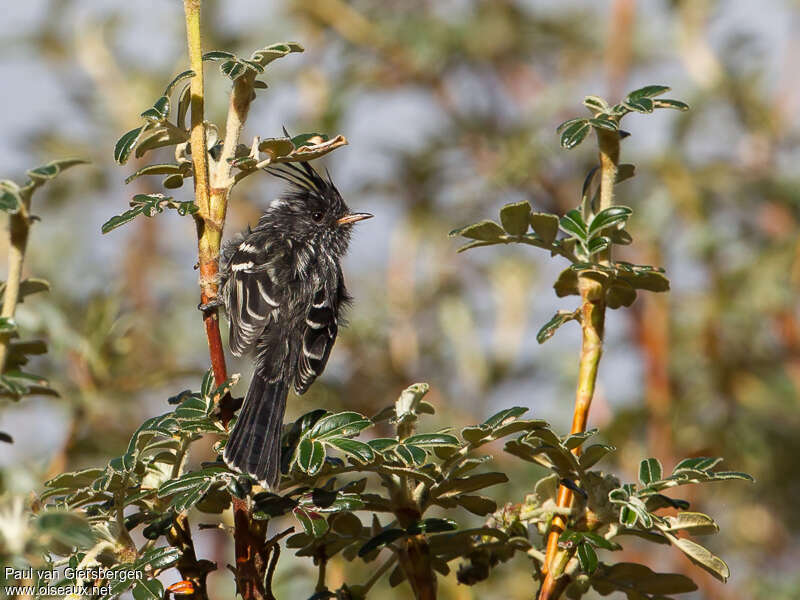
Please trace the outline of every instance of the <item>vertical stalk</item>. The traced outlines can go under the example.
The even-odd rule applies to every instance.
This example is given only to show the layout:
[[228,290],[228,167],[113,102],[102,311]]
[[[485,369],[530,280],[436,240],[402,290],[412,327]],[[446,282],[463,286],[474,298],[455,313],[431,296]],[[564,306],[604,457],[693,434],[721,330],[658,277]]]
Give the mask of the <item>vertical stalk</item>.
[[[222,234],[230,189],[232,182],[227,158],[233,155],[248,111],[252,93],[252,76],[236,82],[232,92],[222,156],[219,160],[212,187],[208,159],[204,121],[204,94],[201,31],[201,0],[184,0],[190,67],[196,73],[191,82],[191,124],[190,141],[194,172],[196,202],[199,208],[196,218],[198,238],[198,265],[200,274],[201,302],[207,304],[216,298],[218,290],[217,276]],[[233,497],[235,558],[236,562],[235,574],[237,590],[244,600],[263,600],[271,595],[264,587],[270,548],[265,545],[266,529],[253,524],[246,500]],[[203,317],[215,381],[219,385],[228,379],[218,320],[218,309],[205,310]],[[232,411],[223,404],[222,419],[226,425],[232,417]]]
[[[579,289],[581,297],[581,315],[582,341],[577,389],[571,430],[570,434],[581,433],[586,430],[591,405],[595,390],[597,373],[602,354],[605,316],[605,289],[602,283],[594,279],[579,275]],[[563,591],[565,581],[561,577],[567,561],[559,559],[558,539],[567,526],[567,518],[562,515],[554,515],[547,540],[546,554],[543,570],[545,577],[539,592],[539,600],[555,600]],[[613,206],[613,190],[619,163],[619,135],[616,131],[596,130],[598,139],[601,176],[598,212]],[[570,508],[573,498],[573,492],[564,486],[559,486],[556,505],[560,508]],[[598,257],[601,264],[609,264],[611,260],[610,251],[605,251]],[[575,448],[572,453],[580,455],[580,448]]]
[[[424,534],[417,534],[404,540],[398,554],[398,562],[412,588],[416,600],[437,600],[437,579],[432,567],[430,547]],[[394,512],[400,526],[406,528],[422,518],[422,510],[415,496],[415,485],[406,475],[400,475],[399,490],[392,498]],[[413,414],[417,403],[427,391],[427,385],[421,388],[418,384],[405,390],[396,403],[396,414],[398,419],[397,432],[398,439],[402,441],[415,433],[415,418],[404,418],[404,416]]]
[[[0,316],[4,318],[13,318],[18,303],[24,258],[27,246],[30,223],[28,216],[30,204],[30,194],[20,194],[20,208],[18,212],[10,215],[9,228],[8,273]],[[11,334],[1,334],[0,339],[0,374],[4,370]]]
[[[190,84],[190,143],[194,174],[195,201],[199,209],[195,219],[198,238],[198,265],[200,276],[201,302],[205,304],[213,300],[217,293],[216,275],[222,228],[221,223],[214,221],[210,206],[209,173],[206,134],[204,122],[204,88],[201,33],[201,0],[184,0],[188,49],[191,69],[196,73]],[[227,379],[227,374],[219,327],[217,310],[204,311],[203,318],[215,382],[219,385]],[[176,517],[175,529],[182,533],[180,546],[193,558],[195,553],[189,525],[186,514]],[[201,599],[207,598],[205,573],[182,569],[182,576],[192,582],[195,596]]]
[[[206,132],[204,122],[204,86],[200,22],[202,0],[184,0],[188,48],[191,69],[196,73],[190,84],[190,142],[194,174],[195,201],[199,209],[195,218],[198,237],[198,267],[200,276],[201,302],[206,305],[217,297],[218,258],[221,242],[224,208],[221,215],[219,209],[211,204],[208,157],[206,149]],[[227,379],[225,360],[219,328],[217,309],[204,311],[203,317],[215,380],[219,385]]]

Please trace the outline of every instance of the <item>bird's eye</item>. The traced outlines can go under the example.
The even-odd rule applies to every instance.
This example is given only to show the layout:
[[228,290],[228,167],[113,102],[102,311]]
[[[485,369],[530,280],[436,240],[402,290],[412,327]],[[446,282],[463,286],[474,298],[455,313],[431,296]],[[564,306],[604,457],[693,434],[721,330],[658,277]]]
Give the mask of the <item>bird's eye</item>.
[[316,211],[312,213],[312,218],[315,222],[319,222],[321,221],[323,217],[323,213],[319,211]]

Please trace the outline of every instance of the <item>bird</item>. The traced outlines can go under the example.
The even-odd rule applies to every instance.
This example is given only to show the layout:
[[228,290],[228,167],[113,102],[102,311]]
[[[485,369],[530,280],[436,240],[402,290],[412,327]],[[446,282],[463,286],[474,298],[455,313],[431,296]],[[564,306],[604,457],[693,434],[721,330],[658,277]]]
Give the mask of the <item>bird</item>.
[[351,212],[328,173],[323,177],[306,162],[267,168],[268,172],[288,183],[290,187],[268,206],[256,225],[234,236],[223,245],[220,262],[220,297],[229,321],[229,348],[234,356],[252,355],[254,362],[254,373],[240,411],[223,452],[223,461],[233,470],[250,476],[268,489],[276,489],[281,473],[281,435],[289,388],[302,395],[324,371],[342,321],[342,311],[352,301],[346,287],[340,262],[347,251],[354,223],[373,217],[369,213]]

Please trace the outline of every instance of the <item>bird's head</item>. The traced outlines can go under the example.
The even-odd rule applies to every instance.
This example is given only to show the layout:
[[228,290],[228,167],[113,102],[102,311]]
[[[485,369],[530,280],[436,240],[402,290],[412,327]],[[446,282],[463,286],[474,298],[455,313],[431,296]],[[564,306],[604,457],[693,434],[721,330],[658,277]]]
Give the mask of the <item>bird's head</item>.
[[290,189],[271,203],[262,219],[268,221],[271,226],[290,238],[293,242],[317,244],[322,245],[339,256],[345,253],[353,224],[358,221],[372,217],[370,213],[351,213],[328,174],[323,178],[306,162],[302,162],[267,168],[268,172],[290,183]]

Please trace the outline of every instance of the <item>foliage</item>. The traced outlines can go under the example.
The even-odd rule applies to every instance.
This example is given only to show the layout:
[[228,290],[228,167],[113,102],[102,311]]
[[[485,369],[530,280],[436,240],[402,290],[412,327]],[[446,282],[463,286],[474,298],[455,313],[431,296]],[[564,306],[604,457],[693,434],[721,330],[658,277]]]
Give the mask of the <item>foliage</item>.
[[[0,316],[0,346],[2,354],[0,361],[0,398],[18,401],[25,396],[36,395],[58,395],[45,377],[27,372],[22,369],[34,357],[47,353],[47,343],[42,339],[22,340],[14,314],[17,304],[23,302],[27,296],[50,290],[47,280],[33,278],[21,279],[22,263],[25,253],[30,227],[39,218],[30,213],[32,196],[37,189],[54,179],[64,170],[87,162],[79,159],[64,159],[53,161],[27,171],[28,181],[21,186],[10,180],[0,180],[0,209],[9,215],[9,245],[14,247],[9,253],[9,281],[0,282],[0,294],[3,298],[2,316]],[[0,441],[10,442],[14,439],[8,433],[0,432]]]
[[[655,573],[641,564],[600,562],[597,551],[614,551],[624,535],[638,535],[652,541],[671,543],[720,578],[727,578],[727,567],[716,556],[673,532],[713,533],[717,527],[708,516],[688,511],[688,504],[660,493],[672,486],[746,476],[712,471],[716,460],[691,458],[677,464],[670,476],[664,478],[657,460],[645,459],[639,484],[620,485],[613,475],[590,469],[613,450],[608,444],[585,445],[586,438],[559,437],[542,421],[523,421],[517,410],[460,431],[404,432],[395,409],[369,419],[355,412],[306,414],[286,431],[284,454],[289,471],[278,494],[253,490],[253,483],[229,471],[218,461],[192,470],[170,442],[176,439],[188,449],[206,434],[225,437],[213,404],[214,395],[208,375],[199,393],[185,393],[174,398],[179,408],[137,431],[127,451],[101,472],[90,470],[82,475],[91,481],[73,488],[56,482],[45,494],[51,504],[62,504],[82,489],[109,484],[104,502],[77,498],[76,515],[91,510],[93,535],[106,524],[111,538],[96,557],[103,564],[120,564],[143,569],[149,578],[186,557],[185,544],[170,530],[186,512],[218,514],[236,498],[248,497],[259,520],[286,517],[300,531],[286,542],[300,557],[311,557],[322,570],[329,555],[368,561],[384,552],[393,585],[403,580],[402,553],[420,535],[426,540],[434,569],[444,574],[449,562],[460,558],[459,580],[473,584],[486,578],[493,567],[518,552],[531,558],[533,573],[540,576],[542,539],[552,516],[562,510],[555,504],[557,482],[575,489],[577,501],[569,511],[570,527],[560,537],[569,560],[570,596],[575,598],[591,587],[603,596],[618,590],[647,597],[691,591],[695,587],[685,575]],[[619,261],[607,266],[602,257],[614,247],[631,244],[627,229],[632,210],[624,206],[596,211],[596,171],[588,176],[579,207],[563,215],[536,212],[526,200],[503,207],[499,221],[480,223],[454,232],[474,241],[466,247],[518,243],[540,247],[571,262],[554,286],[559,297],[578,294],[578,277],[588,274],[603,284],[609,308],[632,305],[639,290],[665,291],[669,284],[660,269]],[[141,156],[158,145],[174,146],[176,162],[147,165],[131,176],[166,175],[163,186],[175,190],[192,172],[185,125],[187,97],[185,71],[142,116],[144,123],[137,134],[122,136],[116,157]],[[494,473],[448,475],[447,461],[464,452],[463,464],[475,469],[484,458],[472,455],[474,449],[505,435],[507,453],[553,471],[521,505],[497,509],[492,499],[474,493],[483,488],[440,491],[447,476],[459,479],[492,475],[475,483],[502,483]],[[683,103],[657,98],[664,86],[647,86],[613,107],[593,97],[586,98],[594,117],[569,121],[561,128],[563,147],[575,147],[595,129],[614,130],[614,120],[630,112],[645,113],[661,107],[684,109]],[[238,146],[228,163],[237,170],[236,181],[266,165],[291,157],[312,158],[338,146],[323,135],[286,136]],[[220,61],[222,72],[234,82],[253,76],[253,89],[263,89],[254,78],[263,71],[255,58],[243,59],[227,52],[211,52],[203,58]],[[121,225],[140,213],[150,217],[167,207],[196,214],[194,202],[175,204],[167,197],[147,193],[147,201],[133,197],[132,210],[109,221]],[[120,528],[116,493],[107,494],[119,482],[148,493]],[[453,520],[427,516],[423,508],[437,512],[458,508],[489,518],[484,528],[459,529]],[[407,525],[396,515],[406,479],[424,499]],[[538,333],[540,343],[550,337],[563,322],[581,319],[580,312],[561,311]],[[134,593],[161,596],[161,584],[153,578],[135,585]],[[132,550],[124,532],[140,527],[148,542]],[[210,125],[209,154],[213,166],[222,145]],[[169,122],[171,95],[183,83],[184,89],[177,97],[178,112],[174,124]],[[391,521],[364,523],[354,514],[386,513]],[[354,597],[369,592],[371,582],[347,587]],[[538,423],[535,427],[497,434],[517,422]],[[620,165],[617,183],[633,175],[633,166]],[[178,465],[179,473],[171,478],[164,470]],[[394,426],[393,437],[384,437],[389,423]],[[147,476],[158,485],[145,487]],[[444,513],[461,519],[464,512]],[[429,410],[423,403],[417,418]],[[584,449],[578,460],[571,451]],[[400,513],[408,522],[407,506]]]

